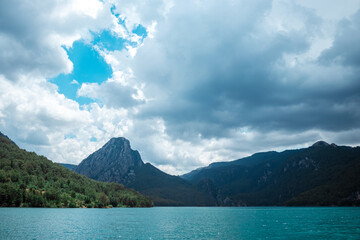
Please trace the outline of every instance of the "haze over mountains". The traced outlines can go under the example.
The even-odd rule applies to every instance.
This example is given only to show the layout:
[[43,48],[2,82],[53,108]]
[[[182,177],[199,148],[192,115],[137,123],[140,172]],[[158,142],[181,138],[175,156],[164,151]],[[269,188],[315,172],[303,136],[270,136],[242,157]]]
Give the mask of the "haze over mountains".
[[129,141],[124,138],[112,138],[108,143],[85,159],[79,165],[74,167],[74,171],[96,180],[121,183],[150,197],[156,205],[226,206],[280,205],[360,205],[360,147],[354,147],[339,146],[320,141],[307,148],[277,152],[269,152],[257,153],[251,156],[233,161],[212,163],[207,167],[197,169],[180,177],[166,174],[149,163],[144,164],[138,151],[131,150]]

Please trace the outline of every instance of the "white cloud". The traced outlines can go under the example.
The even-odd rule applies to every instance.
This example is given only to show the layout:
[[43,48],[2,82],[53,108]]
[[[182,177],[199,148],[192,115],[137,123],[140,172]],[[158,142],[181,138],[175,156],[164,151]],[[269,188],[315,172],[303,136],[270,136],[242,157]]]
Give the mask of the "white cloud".
[[[80,110],[77,102],[67,99],[56,91],[56,86],[45,81],[32,83],[31,79],[20,79],[15,84],[1,77],[0,84],[5,87],[0,89],[0,127],[1,131],[5,132],[16,142],[22,147],[46,156],[55,161],[73,163],[78,163],[93,151],[100,147],[113,136],[123,136],[128,130],[132,123],[128,118],[128,112],[123,109],[113,109],[105,107],[99,107],[96,103],[89,105],[86,109]],[[96,137],[99,142],[90,142],[91,137]],[[73,138],[65,138],[70,134]]]
[[79,82],[77,80],[73,79],[71,82],[71,84],[79,85]]
[[153,25],[153,22],[159,19],[163,19],[169,12],[173,5],[173,0],[155,0],[150,2],[138,1],[131,1],[122,0],[118,1],[110,1],[115,7],[114,11],[122,16],[125,20],[126,28],[130,30],[134,29],[139,23],[147,28]]
[[100,84],[96,83],[83,83],[77,93],[78,96],[86,97],[99,100],[103,104],[109,107],[120,108],[130,108],[137,105],[145,103],[145,97],[142,91],[142,86],[130,86],[127,82],[123,80],[123,73],[116,72],[119,74],[114,74],[114,77]]

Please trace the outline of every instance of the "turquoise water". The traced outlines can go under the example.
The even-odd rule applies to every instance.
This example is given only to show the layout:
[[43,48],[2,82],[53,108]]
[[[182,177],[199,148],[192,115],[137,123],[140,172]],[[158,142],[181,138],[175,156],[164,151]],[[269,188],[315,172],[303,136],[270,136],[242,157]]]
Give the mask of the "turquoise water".
[[154,207],[156,208],[134,209],[119,208],[107,209],[55,209],[33,208],[0,208],[0,239],[130,239],[250,239],[299,239],[303,240],[308,239],[314,240],[319,239],[360,239],[360,208],[298,208],[276,207],[233,208],[211,207]]

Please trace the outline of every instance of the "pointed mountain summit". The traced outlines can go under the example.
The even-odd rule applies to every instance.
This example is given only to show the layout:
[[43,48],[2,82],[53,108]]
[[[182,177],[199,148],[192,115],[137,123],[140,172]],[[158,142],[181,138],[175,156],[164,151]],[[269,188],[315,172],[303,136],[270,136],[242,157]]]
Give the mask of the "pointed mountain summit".
[[138,151],[131,149],[129,140],[120,137],[110,139],[104,146],[84,159],[74,170],[79,173],[96,180],[107,182],[115,182],[123,184],[128,187],[132,188],[148,196],[154,201],[155,205],[188,206],[205,206],[214,205],[215,201],[208,194],[198,191],[198,189],[187,181],[179,177],[166,174],[149,163],[144,164]]
[[130,142],[126,139],[122,137],[110,139],[104,146],[95,152],[90,155],[79,164],[74,170],[79,173],[100,181],[112,182],[116,182],[121,183],[125,185],[135,180],[134,169],[136,167],[140,167],[144,164],[140,156],[139,152],[131,149]]

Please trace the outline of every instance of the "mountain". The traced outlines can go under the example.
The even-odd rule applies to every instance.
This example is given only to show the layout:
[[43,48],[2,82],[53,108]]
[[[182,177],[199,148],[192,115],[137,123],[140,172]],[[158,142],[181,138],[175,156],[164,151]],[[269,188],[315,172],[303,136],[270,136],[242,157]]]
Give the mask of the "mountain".
[[126,139],[121,137],[119,138],[113,138],[108,141],[103,147],[90,155],[79,164],[74,170],[79,173],[88,177],[94,179],[101,181],[110,182],[116,182],[121,183],[125,185],[130,183],[135,180],[135,175],[134,170],[136,167],[140,167],[144,165],[143,161],[141,159],[139,152],[131,149],[129,141]]
[[197,188],[185,180],[179,177],[166,174],[149,163],[144,163],[141,158],[139,152],[131,149],[130,142],[126,139],[121,137],[119,138],[113,138],[107,142],[104,146],[84,159],[74,170],[79,173],[93,179],[108,182],[115,182],[123,184],[127,187],[132,188],[150,197],[157,206],[164,206],[168,205],[175,206],[207,206],[215,205],[215,200],[206,193],[197,190]]
[[260,205],[313,205],[317,206],[340,205],[360,205],[360,147],[339,146],[320,141],[307,148],[277,152],[269,152],[257,153],[252,156],[229,162],[211,164],[207,167],[195,170],[180,177],[182,177],[198,187],[198,189],[211,195],[216,199],[218,205],[239,206]]
[[188,173],[181,175],[182,178],[190,181],[199,176],[196,175],[200,174],[201,175],[202,170],[230,166],[238,165],[245,166],[253,166],[266,160],[274,157],[280,153],[273,151],[270,152],[268,152],[256,153],[251,156],[240,159],[234,161],[226,162],[215,162],[210,164],[209,166],[196,169]]
[[60,165],[65,167],[70,170],[74,170],[75,166],[76,167],[78,166],[73,164],[59,163]]
[[115,183],[107,183],[91,180],[43,157],[21,149],[8,138],[0,133],[0,206],[3,207],[97,207],[117,206],[138,207],[149,207],[153,205],[152,201],[148,198],[132,190],[126,189],[123,185]]

